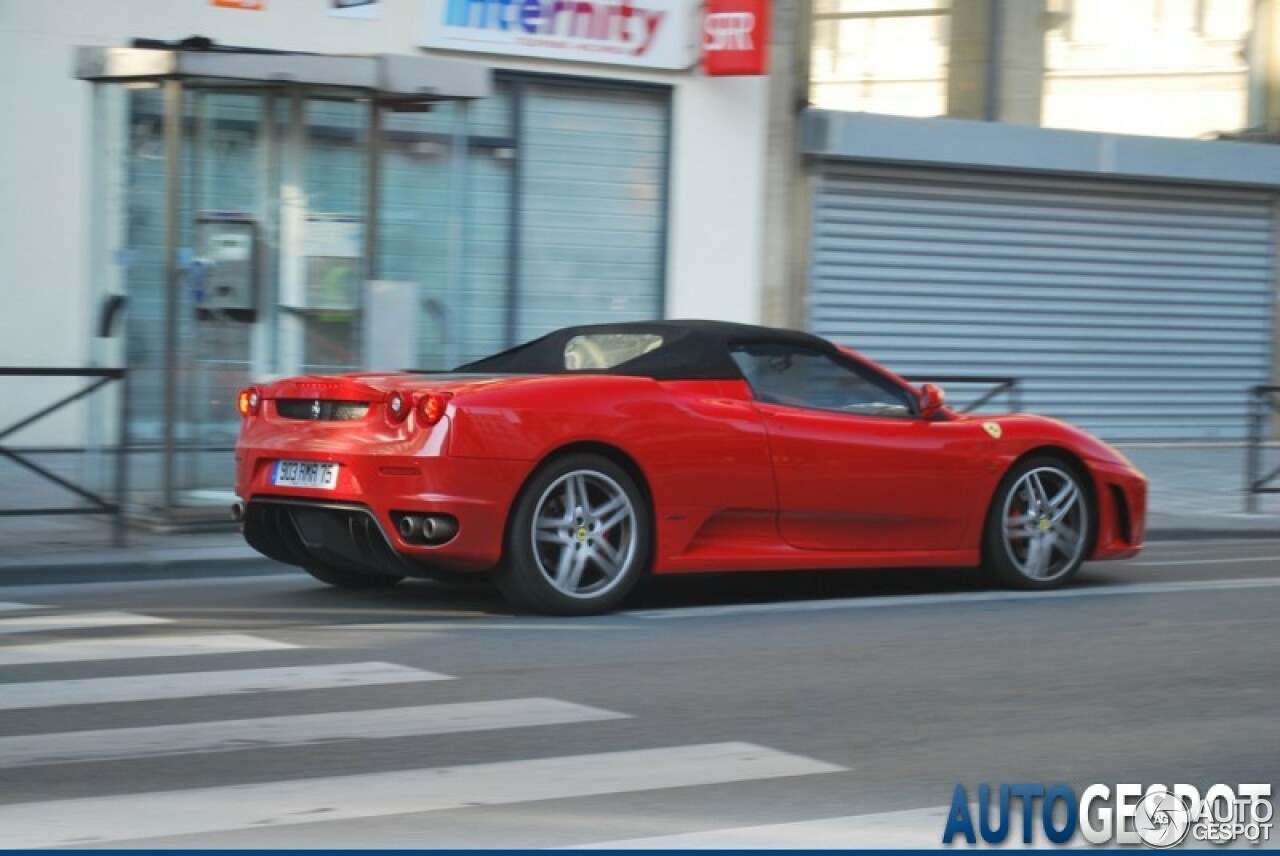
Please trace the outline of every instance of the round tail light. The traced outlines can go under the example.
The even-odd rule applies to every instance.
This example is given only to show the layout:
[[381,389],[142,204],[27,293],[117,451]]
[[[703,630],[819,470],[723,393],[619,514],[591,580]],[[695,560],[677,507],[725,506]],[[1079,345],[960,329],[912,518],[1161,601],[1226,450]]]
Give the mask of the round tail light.
[[387,400],[387,410],[389,419],[394,422],[401,422],[407,417],[410,406],[408,399],[400,392],[396,391],[391,394]]
[[259,390],[255,387],[249,387],[239,392],[237,403],[239,413],[243,417],[247,417],[251,415],[256,415],[260,412],[262,396]]
[[443,418],[448,402],[453,396],[449,393],[433,393],[425,394],[419,401],[418,406],[419,413],[424,425],[429,426],[435,425]]

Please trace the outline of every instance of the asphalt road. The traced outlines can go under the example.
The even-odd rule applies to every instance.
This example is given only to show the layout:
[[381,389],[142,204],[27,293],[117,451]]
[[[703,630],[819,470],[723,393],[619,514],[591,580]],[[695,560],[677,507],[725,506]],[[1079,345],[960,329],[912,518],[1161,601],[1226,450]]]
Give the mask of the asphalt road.
[[276,565],[257,575],[0,588],[0,846],[531,847],[636,843],[645,846],[938,844],[956,783],[1067,782],[1079,792],[1092,783],[1269,783],[1280,791],[1280,542],[1154,544],[1134,562],[1091,566],[1064,592],[1039,595],[990,590],[969,573],[933,572],[706,576],[650,584],[619,614],[585,620],[514,616],[493,588],[414,583],[378,593],[333,591]]

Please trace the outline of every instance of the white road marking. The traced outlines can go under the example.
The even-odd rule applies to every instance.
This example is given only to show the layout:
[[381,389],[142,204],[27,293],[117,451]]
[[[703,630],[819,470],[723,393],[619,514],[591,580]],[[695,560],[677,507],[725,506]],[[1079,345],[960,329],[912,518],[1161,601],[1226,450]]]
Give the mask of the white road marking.
[[263,693],[393,684],[451,679],[446,675],[387,663],[368,662],[347,664],[284,667],[31,682],[0,685],[0,710],[28,709],[74,705],[205,697],[250,693]]
[[785,823],[717,829],[696,832],[610,841],[580,846],[572,849],[731,849],[847,849],[871,847],[877,849],[916,848],[935,848],[940,846],[950,807],[940,807]]
[[171,619],[121,612],[86,612],[56,615],[23,616],[8,618],[0,618],[0,634],[13,634],[20,633],[149,625],[171,623]]
[[1259,557],[1216,558],[1176,560],[1144,560],[1127,562],[1126,566],[1137,567],[1154,567],[1196,565],[1216,565],[1250,563],[1268,563],[1280,568],[1280,556],[1263,556]]
[[1226,545],[1256,545],[1261,544],[1274,545],[1278,539],[1276,534],[1268,533],[1262,536],[1234,537],[1226,535],[1212,537],[1180,538],[1173,537],[1149,538],[1145,540],[1144,549],[1151,551],[1156,548],[1167,549],[1187,549],[1193,547],[1200,547]]
[[297,573],[228,575],[201,577],[189,577],[179,576],[155,579],[75,583],[35,583],[2,587],[7,596],[42,598],[54,598],[59,595],[82,596],[89,594],[106,594],[136,591],[151,593],[161,590],[176,588],[182,589],[254,585],[270,585],[290,582],[302,584],[303,588],[316,588],[315,581],[299,568]]
[[1280,587],[1280,578],[1247,578],[1241,579],[1105,585],[1069,588],[1042,592],[1008,591],[959,592],[944,594],[903,595],[761,603],[632,611],[620,614],[643,619],[687,619],[762,613],[866,609],[878,609],[892,607],[912,607],[969,603],[1176,593],[1221,590],[1257,589]]
[[326,625],[326,630],[342,632],[349,631],[401,633],[412,633],[448,631],[488,631],[492,630],[513,631],[592,632],[635,632],[633,626],[594,623],[581,621],[571,622],[558,622],[549,620],[545,622],[533,622],[514,620],[507,620],[478,622],[464,617],[439,622],[437,615],[423,621]]
[[[784,850],[875,849],[935,849],[941,847],[949,810],[948,806],[764,825],[709,830],[698,832],[621,840],[585,845],[571,849],[687,849],[700,850],[715,849],[738,850],[774,849]],[[1033,829],[1033,843],[1023,844],[1020,828],[1012,827],[1004,843],[990,846],[978,839],[979,846],[1015,849],[1054,847],[1038,824]],[[962,835],[953,839],[962,847],[968,846]]]
[[117,660],[160,657],[227,654],[292,649],[299,646],[242,634],[210,634],[202,635],[140,637],[66,641],[50,643],[0,647],[0,666],[39,664],[62,662]]
[[205,753],[292,746],[341,741],[422,736],[630,718],[624,714],[547,698],[518,699],[212,721],[168,725],[0,737],[0,768],[196,753]]
[[73,846],[222,831],[345,820],[547,800],[840,772],[842,767],[745,743],[718,743],[381,773],[0,806],[0,823],[6,848]]
[[0,602],[0,612],[26,610],[47,608],[41,606],[23,603],[7,602]]

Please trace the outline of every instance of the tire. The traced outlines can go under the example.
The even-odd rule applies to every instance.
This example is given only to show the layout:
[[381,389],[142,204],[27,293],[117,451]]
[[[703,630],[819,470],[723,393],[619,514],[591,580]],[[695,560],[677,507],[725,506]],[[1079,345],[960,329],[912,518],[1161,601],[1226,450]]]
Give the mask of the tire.
[[334,587],[349,589],[370,589],[390,587],[402,581],[404,576],[369,572],[361,572],[326,564],[313,562],[304,569],[316,579]]
[[513,507],[507,531],[503,562],[493,575],[501,592],[519,609],[555,615],[592,615],[612,609],[628,595],[649,566],[652,544],[651,508],[634,479],[618,464],[596,454],[574,454],[552,461],[538,470],[521,491]]
[[1055,457],[1038,456],[1016,463],[1004,477],[996,490],[985,524],[983,542],[984,566],[997,581],[1009,587],[1030,590],[1046,590],[1062,586],[1076,574],[1090,550],[1094,527],[1091,495],[1086,481],[1078,468]]

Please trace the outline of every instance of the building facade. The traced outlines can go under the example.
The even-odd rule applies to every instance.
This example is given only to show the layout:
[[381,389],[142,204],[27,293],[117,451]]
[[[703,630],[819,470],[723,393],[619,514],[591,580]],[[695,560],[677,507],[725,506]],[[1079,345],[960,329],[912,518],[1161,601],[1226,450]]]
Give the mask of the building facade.
[[[492,0],[378,0],[366,3],[277,0],[0,0],[0,181],[7,203],[0,235],[0,365],[128,367],[128,429],[136,460],[158,454],[164,465],[137,467],[134,503],[168,508],[224,486],[237,388],[289,373],[381,366],[442,369],[570,323],[654,317],[708,317],[806,327],[860,349],[914,378],[973,375],[1018,377],[1025,408],[1073,420],[1112,440],[1211,441],[1241,439],[1246,387],[1276,378],[1276,322],[1280,0],[749,0],[598,0],[573,4]],[[325,76],[293,53],[351,63],[353,57],[430,59],[484,69],[485,89],[408,98]],[[176,95],[157,80],[106,80],[74,67],[77,47],[146,44],[173,51],[184,38],[198,63]],[[711,77],[700,64],[706,43],[742,42],[740,10],[706,23],[714,8],[756,7],[768,15],[767,73]],[[69,411],[17,443],[77,445],[110,439],[111,400]],[[16,419],[47,400],[53,380],[9,381],[2,410]],[[244,48],[257,76],[202,74],[226,47]]]
[[1276,111],[1276,3],[1262,0],[821,0],[814,6],[810,98],[801,146],[811,222],[803,322],[814,331],[845,341],[913,376],[982,375],[1019,378],[1026,409],[1068,419],[1115,441],[1233,441],[1245,436],[1247,389],[1276,377],[1277,205],[1280,195],[1279,115]]
[[[689,0],[511,4],[494,0],[383,0],[362,4],[273,0],[71,0],[43,5],[0,0],[1,111],[10,130],[0,138],[7,221],[0,233],[0,279],[4,288],[0,365],[127,365],[130,442],[181,459],[141,470],[134,490],[140,505],[171,505],[221,484],[235,427],[234,394],[244,384],[299,372],[348,370],[395,358],[394,368],[444,369],[567,324],[680,316],[761,319],[767,81],[762,77],[710,77],[701,70],[702,4]],[[292,54],[434,58],[483,67],[490,76],[484,96],[397,102],[294,73]],[[75,79],[72,59],[82,45],[187,48],[207,65],[225,61],[221,48],[246,48],[261,74],[251,80],[193,71],[175,101],[160,80]],[[23,442],[78,444],[109,432],[89,408],[70,412]],[[49,382],[14,383],[4,409],[16,415],[39,406]],[[386,336],[367,326],[379,287],[403,299]],[[103,309],[119,296],[124,308],[105,326]],[[390,335],[413,340],[408,348],[384,348]],[[167,149],[169,127],[179,128],[177,148]]]

